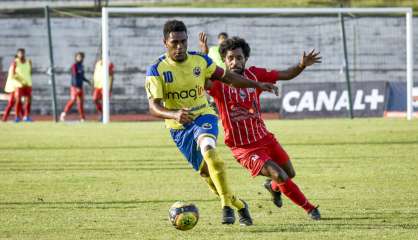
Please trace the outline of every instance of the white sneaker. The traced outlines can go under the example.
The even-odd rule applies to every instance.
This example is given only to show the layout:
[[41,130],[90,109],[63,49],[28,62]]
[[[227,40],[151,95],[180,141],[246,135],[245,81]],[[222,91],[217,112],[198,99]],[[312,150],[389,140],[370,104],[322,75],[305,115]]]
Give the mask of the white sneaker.
[[66,113],[64,112],[63,111],[60,115],[60,121],[64,122],[65,121]]
[[81,118],[80,121],[81,122],[85,122],[85,119]]

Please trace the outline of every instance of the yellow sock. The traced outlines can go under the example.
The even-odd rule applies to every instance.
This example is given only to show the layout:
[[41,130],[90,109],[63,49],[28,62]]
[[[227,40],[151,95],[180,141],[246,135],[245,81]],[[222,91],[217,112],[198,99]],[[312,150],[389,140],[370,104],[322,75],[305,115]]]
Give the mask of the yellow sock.
[[203,177],[203,178],[207,184],[209,188],[215,195],[219,196],[218,192],[217,191],[216,187],[213,182],[211,178],[209,177]]
[[[244,203],[238,198],[233,195],[231,199],[231,202],[234,207],[239,210],[245,207]],[[219,197],[219,195],[216,189],[216,187],[213,182],[211,178],[209,177],[203,177],[209,187],[211,191]]]
[[239,210],[245,207],[244,203],[238,198],[233,195],[231,201],[232,201],[232,205],[237,209]]
[[212,180],[216,188],[221,200],[222,207],[229,206],[229,207],[232,205],[231,200],[233,195],[227,183],[225,168],[225,164],[223,160],[219,158],[219,157],[215,149],[211,149],[206,151],[203,157],[208,167],[209,173]]

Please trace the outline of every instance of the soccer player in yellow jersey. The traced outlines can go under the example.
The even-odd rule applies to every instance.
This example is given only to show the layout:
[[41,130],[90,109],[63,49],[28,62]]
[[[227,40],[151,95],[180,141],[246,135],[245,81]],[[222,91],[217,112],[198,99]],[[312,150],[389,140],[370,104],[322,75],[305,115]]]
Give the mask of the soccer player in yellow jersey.
[[[96,106],[96,109],[99,116],[99,120],[101,120],[102,116],[102,109],[103,87],[103,73],[102,75],[103,68],[103,64],[102,59],[99,59],[95,66],[93,78],[94,84],[93,100]],[[112,90],[113,86],[114,74],[114,66],[112,62],[111,64],[110,62],[108,71],[109,73],[109,95],[111,95]]]
[[238,74],[224,70],[216,65],[208,56],[193,52],[187,52],[188,38],[187,29],[183,22],[175,20],[165,22],[163,33],[164,37],[163,41],[167,52],[147,69],[145,86],[149,101],[149,106],[151,114],[157,117],[165,119],[166,125],[170,130],[171,135],[178,148],[192,166],[205,180],[214,193],[220,197],[223,215],[222,224],[232,224],[236,221],[233,207],[237,208],[241,225],[252,225],[252,220],[246,203],[235,196],[231,190],[227,181],[224,162],[217,153],[216,146],[218,131],[218,119],[215,112],[209,105],[204,90],[205,84],[208,79],[218,79],[224,83],[237,87],[249,87],[267,91],[277,90],[272,83],[263,83],[249,80]]

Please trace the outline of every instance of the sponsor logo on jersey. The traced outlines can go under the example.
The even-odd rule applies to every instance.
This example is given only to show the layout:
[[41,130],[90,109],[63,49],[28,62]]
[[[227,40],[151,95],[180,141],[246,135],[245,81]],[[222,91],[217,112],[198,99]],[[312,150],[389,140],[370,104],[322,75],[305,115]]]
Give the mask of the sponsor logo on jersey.
[[207,129],[212,129],[212,124],[208,123],[204,123],[202,126],[202,128]]
[[256,161],[260,158],[259,155],[255,154],[253,154],[250,158],[251,161],[255,162]]
[[195,100],[199,97],[205,96],[204,95],[204,88],[201,86],[196,85],[194,88],[180,91],[167,92],[166,95],[166,99],[184,99],[191,98]]
[[247,88],[247,89],[249,93],[253,93],[257,90],[254,88]]

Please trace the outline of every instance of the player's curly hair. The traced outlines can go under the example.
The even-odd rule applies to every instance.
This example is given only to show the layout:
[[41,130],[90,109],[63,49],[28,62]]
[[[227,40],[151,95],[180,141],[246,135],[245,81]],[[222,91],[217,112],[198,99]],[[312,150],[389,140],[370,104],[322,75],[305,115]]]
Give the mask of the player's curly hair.
[[231,38],[226,40],[220,44],[220,46],[219,51],[222,58],[225,58],[227,51],[236,49],[241,48],[244,54],[245,58],[249,59],[251,49],[250,48],[249,44],[242,38],[237,37],[233,37]]
[[164,39],[167,39],[169,34],[172,32],[185,32],[187,35],[187,29],[185,25],[182,21],[176,20],[169,20],[164,24],[163,31]]

